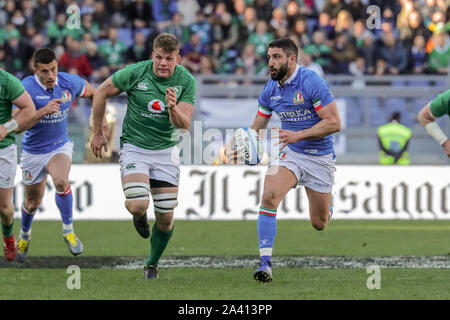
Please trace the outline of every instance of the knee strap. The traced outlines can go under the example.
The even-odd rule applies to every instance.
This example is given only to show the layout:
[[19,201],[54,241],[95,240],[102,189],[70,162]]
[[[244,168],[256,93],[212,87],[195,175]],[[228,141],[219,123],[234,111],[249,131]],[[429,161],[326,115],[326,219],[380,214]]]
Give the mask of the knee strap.
[[123,185],[123,190],[127,201],[134,200],[149,200],[149,197],[150,185],[145,183],[130,182],[132,183],[127,183]]
[[177,193],[161,193],[163,194],[158,194],[152,195],[153,200],[154,204],[155,213],[168,213],[173,211],[174,209],[178,204],[177,197]]

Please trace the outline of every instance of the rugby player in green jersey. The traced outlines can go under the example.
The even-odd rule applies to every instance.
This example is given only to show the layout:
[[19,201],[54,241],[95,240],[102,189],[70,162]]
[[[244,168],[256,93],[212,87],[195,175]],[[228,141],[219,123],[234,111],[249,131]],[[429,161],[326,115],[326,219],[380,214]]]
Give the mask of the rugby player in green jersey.
[[[94,95],[93,106],[93,135],[91,141],[91,148],[95,156],[101,158],[103,148],[107,152],[107,142],[102,129],[102,121],[104,117],[107,98],[123,92],[127,93],[127,109],[123,124],[123,129],[120,141],[121,145],[120,158],[122,185],[126,199],[125,206],[132,215],[135,228],[142,237],[150,238],[151,250],[144,267],[144,275],[146,279],[158,278],[157,264],[173,233],[173,212],[178,203],[177,199],[179,180],[179,154],[176,136],[177,129],[189,129],[193,113],[196,85],[195,79],[185,67],[178,65],[181,58],[179,54],[180,46],[175,36],[162,32],[154,40],[152,59],[130,65],[118,71],[99,86]],[[149,192],[151,193],[154,205],[155,221],[151,233],[146,213],[149,205]]]
[[450,89],[440,94],[433,100],[424,107],[418,114],[418,120],[425,129],[443,148],[446,155],[450,158],[450,140],[435,121],[435,119],[441,117],[445,115],[450,116]]
[[[1,227],[3,238],[4,255],[8,261],[14,260],[17,254],[17,249],[13,230],[14,214],[14,207],[11,201],[14,186],[17,162],[17,148],[15,144],[15,131],[20,131],[36,113],[36,108],[30,96],[20,81],[20,80],[7,72],[0,69],[0,213]],[[17,106],[19,110],[13,118],[12,114],[12,104]]]

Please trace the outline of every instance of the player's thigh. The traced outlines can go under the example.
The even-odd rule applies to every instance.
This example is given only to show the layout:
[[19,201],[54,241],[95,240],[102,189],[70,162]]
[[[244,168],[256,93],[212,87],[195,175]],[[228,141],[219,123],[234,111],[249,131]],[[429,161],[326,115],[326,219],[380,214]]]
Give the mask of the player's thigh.
[[166,181],[156,180],[152,179],[150,182],[156,222],[159,228],[165,231],[168,231],[172,229],[173,223],[174,210],[178,203],[178,186]]
[[[62,153],[58,153],[51,157],[47,164],[46,168],[48,172],[52,178],[56,188],[58,190],[68,187],[68,179],[71,166],[71,161],[70,157]],[[64,191],[66,190],[61,190]]]
[[287,168],[282,166],[270,166],[267,172],[265,177],[263,193],[262,198],[262,206],[266,206],[272,208],[277,208],[279,203],[290,189],[294,188],[298,184],[297,178],[293,172]]
[[12,206],[11,199],[13,192],[13,188],[0,188],[0,213],[2,213],[2,214],[6,212],[10,209],[10,206]]
[[128,210],[132,213],[145,212],[149,205],[149,194],[150,190],[149,181],[149,175],[142,173],[132,173],[122,177],[122,185],[124,193],[126,199],[125,204]]
[[317,229],[323,229],[326,225],[328,221],[329,214],[329,210],[331,205],[331,193],[324,193],[313,190],[311,188],[305,187],[306,192],[308,199],[310,215],[311,222],[313,226]]

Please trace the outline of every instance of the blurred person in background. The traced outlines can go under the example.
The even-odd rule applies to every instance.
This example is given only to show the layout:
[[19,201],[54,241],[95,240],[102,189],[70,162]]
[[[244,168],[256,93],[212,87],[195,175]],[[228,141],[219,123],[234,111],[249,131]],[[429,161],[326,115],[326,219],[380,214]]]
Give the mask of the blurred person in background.
[[183,26],[187,27],[189,26],[196,21],[196,12],[200,11],[201,10],[200,5],[199,5],[197,0],[177,0],[176,4],[178,11],[178,12],[182,14],[182,20],[181,22]]
[[64,38],[66,35],[66,14],[64,13],[58,13],[56,16],[56,21],[50,22],[48,28],[47,33],[50,40],[50,45],[53,47],[59,44],[63,44],[64,40]]
[[146,39],[144,34],[140,32],[136,32],[134,36],[134,41],[132,45],[128,48],[126,52],[126,56],[125,60],[127,64],[131,63],[135,63],[141,61],[146,60],[150,58],[150,53],[147,49],[146,44]]
[[387,65],[387,70],[389,74],[394,75],[400,74],[405,72],[407,68],[408,64],[408,55],[406,50],[401,42],[396,40],[395,36],[392,34],[386,34],[383,39],[383,44],[380,50],[380,57],[386,61]]
[[302,48],[309,44],[310,40],[308,31],[307,27],[307,23],[305,19],[297,19],[295,22],[292,33],[292,35],[296,37],[298,42],[300,43],[300,47]]
[[144,0],[136,0],[129,3],[127,10],[129,23],[131,21],[133,31],[134,29],[145,28],[150,27],[150,24],[153,19],[153,15],[152,8],[149,2]]
[[255,32],[251,33],[248,39],[247,43],[254,45],[256,55],[259,57],[264,57],[266,53],[266,47],[274,38],[272,33],[268,32],[268,27],[267,23],[263,20],[258,20],[256,24]]
[[349,11],[345,10],[343,10],[338,13],[338,15],[336,19],[335,32],[338,33],[344,33],[348,36],[352,36],[353,32],[354,21],[352,16]]
[[389,119],[389,123],[379,126],[377,130],[379,147],[379,163],[383,165],[391,165],[395,164],[402,165],[409,165],[410,163],[409,155],[407,151],[412,134],[410,129],[400,123],[401,115],[399,112],[394,112]]
[[280,7],[278,7],[274,9],[272,13],[272,17],[270,21],[270,25],[272,29],[276,32],[279,28],[285,27],[289,26],[285,17],[285,12],[284,8]]
[[410,57],[410,71],[414,74],[423,74],[427,70],[428,66],[427,56],[425,48],[425,39],[423,35],[418,35],[414,37],[413,45],[409,51]]
[[10,74],[11,73],[20,79],[24,76],[23,75],[30,72],[28,69],[28,62],[31,58],[33,54],[33,48],[27,43],[21,40],[20,32],[16,29],[14,29],[7,34],[6,50],[7,70]]
[[99,49],[99,53],[105,58],[108,63],[110,68],[114,71],[120,69],[123,65],[125,57],[124,56],[126,51],[126,47],[122,40],[118,39],[118,30],[114,27],[110,27],[108,33],[108,39],[100,45]]
[[189,41],[189,36],[190,36],[188,27],[182,24],[183,17],[183,13],[178,12],[173,15],[173,16],[171,24],[165,28],[164,29],[163,31],[167,33],[174,34],[177,38],[179,42],[183,44]]
[[59,64],[62,72],[70,72],[69,70],[75,69],[78,75],[85,78],[89,78],[92,73],[92,68],[88,60],[86,55],[82,53],[80,49],[82,44],[77,40],[73,39],[69,36],[66,40],[67,49],[64,54],[60,57]]
[[[86,52],[87,59],[92,69],[92,72],[89,78],[91,82],[95,82],[97,83],[102,81],[100,81],[101,75],[100,77],[101,68],[103,67],[107,67],[108,69],[106,60],[98,53],[98,45],[94,42],[89,42],[86,44],[87,54]],[[109,75],[105,78],[109,77]]]
[[355,60],[357,52],[355,47],[348,37],[345,33],[336,34],[335,45],[331,48],[332,68],[333,73],[343,74],[348,73],[348,67],[350,63]]
[[435,44],[434,48],[431,52],[429,56],[429,67],[431,72],[439,74],[448,74],[448,69],[450,61],[450,40],[447,32],[443,24],[438,24],[433,34],[433,40]]
[[177,4],[177,0],[153,0],[151,3],[152,7],[153,21],[155,21],[158,29],[162,30],[170,24],[174,14],[178,11]]
[[313,33],[312,43],[304,47],[304,52],[310,54],[313,60],[313,62],[319,64],[323,68],[325,72],[329,72],[331,69],[331,49],[326,42],[325,33],[319,30]]
[[303,66],[306,68],[315,72],[322,78],[323,78],[325,74],[323,68],[317,63],[313,62],[312,57],[310,54],[303,52],[304,53],[300,53],[299,65]]
[[201,43],[199,35],[195,34],[191,34],[189,42],[184,45],[181,50],[181,55],[182,57],[180,63],[182,65],[185,67],[192,73],[198,74],[200,69],[201,56],[206,56],[208,50],[207,46]]
[[450,140],[442,130],[435,120],[446,115],[450,117],[450,90],[447,90],[439,95],[429,103],[422,108],[418,115],[418,120],[420,124],[424,127],[427,132],[444,150],[443,150],[449,159],[450,157]]

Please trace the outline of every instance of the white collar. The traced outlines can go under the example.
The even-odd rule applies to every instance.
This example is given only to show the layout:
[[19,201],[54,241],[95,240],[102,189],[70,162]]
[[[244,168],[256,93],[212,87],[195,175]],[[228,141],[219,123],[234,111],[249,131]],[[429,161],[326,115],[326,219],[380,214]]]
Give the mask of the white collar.
[[[297,64],[295,69],[293,73],[284,83],[284,85],[286,84],[290,84],[294,79],[296,77],[299,70],[300,66]],[[280,84],[278,80],[277,83],[278,87],[280,87]]]
[[[40,82],[36,74],[34,74],[34,76],[35,80],[40,87],[44,90],[46,91],[48,90],[47,87]],[[58,75],[55,82],[55,86],[59,85],[58,84]]]

